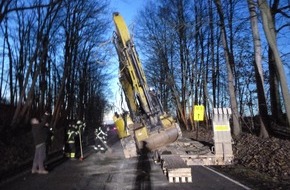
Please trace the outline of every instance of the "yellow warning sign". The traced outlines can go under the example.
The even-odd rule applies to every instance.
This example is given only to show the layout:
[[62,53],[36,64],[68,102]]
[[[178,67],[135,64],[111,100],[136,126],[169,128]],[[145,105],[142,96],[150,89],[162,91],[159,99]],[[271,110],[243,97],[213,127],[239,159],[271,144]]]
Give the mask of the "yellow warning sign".
[[230,131],[230,126],[228,125],[215,125],[214,127],[214,131]]
[[203,121],[204,119],[204,106],[202,105],[195,105],[194,108],[194,121]]

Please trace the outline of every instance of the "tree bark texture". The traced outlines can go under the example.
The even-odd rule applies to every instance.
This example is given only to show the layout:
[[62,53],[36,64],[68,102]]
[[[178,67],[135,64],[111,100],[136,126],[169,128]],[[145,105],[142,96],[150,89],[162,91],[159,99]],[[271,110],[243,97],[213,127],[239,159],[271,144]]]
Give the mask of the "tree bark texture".
[[260,136],[265,138],[269,137],[270,125],[269,127],[268,113],[266,100],[264,88],[264,74],[262,68],[261,48],[261,44],[260,35],[258,29],[257,9],[255,4],[253,0],[248,0],[248,6],[250,14],[250,19],[252,31],[254,46],[254,52],[255,62],[254,60],[255,75],[257,87],[258,100],[259,106],[260,129]]
[[261,12],[263,25],[263,28],[265,32],[267,41],[269,45],[269,46],[273,52],[274,57],[275,61],[275,65],[277,69],[278,78],[281,85],[282,94],[287,117],[288,123],[290,123],[290,98],[285,73],[279,52],[277,46],[276,34],[275,27],[272,16],[271,11],[268,4],[266,0],[258,0],[259,6]]
[[241,127],[239,121],[239,114],[238,110],[236,97],[234,83],[235,77],[234,79],[233,71],[234,63],[232,58],[233,56],[228,47],[226,31],[224,21],[223,11],[222,9],[220,0],[216,0],[213,2],[215,2],[220,20],[220,25],[222,40],[222,42],[224,49],[225,58],[227,67],[228,81],[228,85],[230,97],[231,106],[233,117],[233,133],[235,136],[239,136],[241,132]]

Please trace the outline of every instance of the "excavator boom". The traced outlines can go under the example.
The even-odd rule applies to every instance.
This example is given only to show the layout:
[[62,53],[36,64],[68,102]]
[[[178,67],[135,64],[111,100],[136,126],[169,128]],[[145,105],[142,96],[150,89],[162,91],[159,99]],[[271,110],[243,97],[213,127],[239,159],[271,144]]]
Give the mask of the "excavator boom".
[[182,135],[178,124],[172,117],[164,112],[161,104],[155,91],[149,90],[146,78],[140,61],[133,42],[128,29],[122,17],[119,13],[114,13],[113,18],[116,29],[113,39],[119,60],[119,80],[122,86],[123,91],[125,95],[125,99],[129,110],[129,114],[124,113],[120,116],[116,113],[114,120],[118,130],[124,150],[125,156],[130,157],[135,154],[130,150],[130,154],[127,149],[132,149],[132,144],[136,144],[136,152],[143,148],[145,148],[151,151],[167,145],[177,140]]

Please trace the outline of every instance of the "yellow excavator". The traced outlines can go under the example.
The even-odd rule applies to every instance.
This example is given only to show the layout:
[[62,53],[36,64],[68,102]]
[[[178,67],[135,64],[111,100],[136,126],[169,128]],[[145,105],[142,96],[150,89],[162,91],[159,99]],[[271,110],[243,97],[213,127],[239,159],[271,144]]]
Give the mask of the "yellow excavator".
[[126,158],[135,157],[143,150],[152,151],[158,150],[158,149],[176,141],[182,134],[178,123],[174,119],[173,117],[164,112],[160,101],[156,92],[148,87],[145,75],[133,42],[126,24],[120,13],[113,13],[113,19],[116,29],[114,33],[113,40],[119,59],[119,78],[129,111],[126,111],[120,114],[115,112],[114,120],[123,149]]
[[[148,87],[144,72],[133,42],[127,27],[122,17],[119,13],[114,13],[113,18],[116,29],[113,40],[119,59],[119,78],[127,105],[129,111],[125,111],[119,114],[115,111],[114,120],[117,130],[124,152],[125,158],[136,157],[140,154],[149,152],[153,152],[154,161],[161,163],[162,170],[167,176],[170,182],[192,182],[192,176],[191,165],[224,165],[231,164],[233,159],[232,140],[229,120],[231,116],[231,108],[214,108],[212,115],[212,122],[214,137],[214,146],[211,147],[201,142],[183,137],[179,125],[172,117],[163,111],[161,103],[156,92]],[[196,121],[199,121],[199,116]]]

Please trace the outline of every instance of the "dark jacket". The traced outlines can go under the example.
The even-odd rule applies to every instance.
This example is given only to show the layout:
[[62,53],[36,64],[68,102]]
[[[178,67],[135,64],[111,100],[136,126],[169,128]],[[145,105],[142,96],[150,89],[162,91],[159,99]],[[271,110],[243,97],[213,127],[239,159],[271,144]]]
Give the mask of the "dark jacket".
[[46,117],[43,117],[39,124],[33,124],[32,127],[32,133],[34,141],[34,144],[37,145],[43,143],[45,143],[47,139],[48,131],[47,127],[45,127],[45,123],[47,123],[48,117],[49,116],[44,116]]

